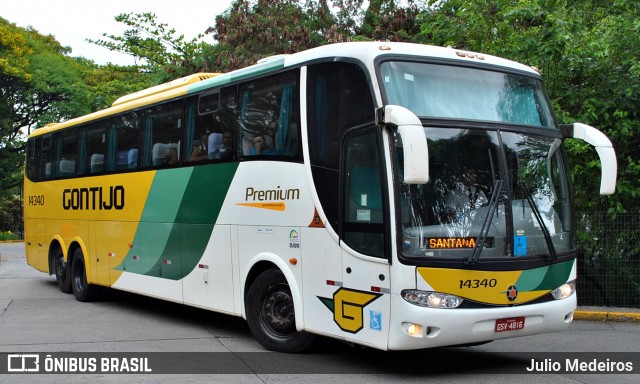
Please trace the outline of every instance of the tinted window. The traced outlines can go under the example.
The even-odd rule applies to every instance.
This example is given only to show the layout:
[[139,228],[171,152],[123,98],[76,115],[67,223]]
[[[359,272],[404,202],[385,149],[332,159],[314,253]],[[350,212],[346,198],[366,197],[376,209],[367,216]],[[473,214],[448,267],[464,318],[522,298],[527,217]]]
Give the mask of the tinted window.
[[56,160],[54,164],[54,176],[59,177],[70,177],[75,176],[76,170],[76,159],[77,137],[77,129],[68,129],[55,134],[54,136],[56,143]]
[[[187,108],[188,129],[185,149],[190,155],[184,160],[192,162],[199,162],[211,160],[231,160],[234,150],[233,140],[235,128],[236,111],[235,94],[235,87],[229,87],[213,93],[209,93],[189,101]],[[210,98],[215,100],[215,108],[205,108],[203,104],[211,104]],[[198,114],[195,107],[196,102],[198,106]]]
[[297,71],[249,82],[242,85],[239,90],[240,106],[238,120],[239,137],[238,152],[240,156],[270,155],[283,156],[296,156],[299,152],[299,112],[297,78]]
[[177,165],[181,157],[181,152],[180,145],[183,127],[183,109],[184,101],[180,100],[146,109],[144,113],[144,135],[143,139],[144,147],[144,152],[142,158],[142,166],[151,166],[158,167],[170,165]]
[[359,66],[349,63],[324,63],[308,67],[308,80],[307,103],[309,135],[309,147],[313,179],[324,211],[330,223],[337,232],[339,212],[339,192],[337,186],[339,182],[340,143],[346,130],[355,126],[366,124],[374,121],[374,108],[373,99],[366,74]]
[[140,121],[136,112],[130,112],[110,119],[109,124],[109,144],[107,170],[112,171],[117,170],[134,169],[137,167],[139,152],[140,128]]
[[372,256],[385,257],[385,250],[384,201],[380,152],[375,129],[367,129],[351,135],[346,139],[343,151],[344,161],[344,204],[342,240],[356,251]]

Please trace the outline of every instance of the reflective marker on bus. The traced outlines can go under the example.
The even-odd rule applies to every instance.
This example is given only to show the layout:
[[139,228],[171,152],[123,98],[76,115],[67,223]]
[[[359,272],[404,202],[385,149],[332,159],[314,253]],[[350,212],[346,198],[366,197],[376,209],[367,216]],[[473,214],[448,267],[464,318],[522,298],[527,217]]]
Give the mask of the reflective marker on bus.
[[580,123],[559,126],[538,73],[530,67],[490,55],[432,46],[401,43],[358,42],[328,45],[293,54],[267,58],[250,67],[223,74],[196,74],[122,97],[108,109],[37,129],[29,137],[24,185],[27,261],[35,269],[55,275],[60,291],[74,294],[78,301],[98,300],[101,289],[119,289],[245,318],[253,335],[267,350],[303,352],[319,334],[383,350],[405,350],[480,343],[498,339],[566,330],[576,307],[576,238],[572,196],[564,140],[581,139],[596,147],[602,164],[601,194],[615,191],[617,165],[611,141],[595,128]]

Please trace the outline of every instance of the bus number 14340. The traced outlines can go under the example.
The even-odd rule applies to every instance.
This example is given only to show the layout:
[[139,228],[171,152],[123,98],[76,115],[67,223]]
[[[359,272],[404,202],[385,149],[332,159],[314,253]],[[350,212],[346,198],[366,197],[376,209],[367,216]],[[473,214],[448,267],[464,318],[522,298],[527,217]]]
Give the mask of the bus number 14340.
[[489,287],[493,288],[493,287],[497,286],[497,279],[481,279],[483,280],[475,279],[468,279],[466,280],[459,280],[459,289],[468,288],[473,289],[482,287],[486,288]]

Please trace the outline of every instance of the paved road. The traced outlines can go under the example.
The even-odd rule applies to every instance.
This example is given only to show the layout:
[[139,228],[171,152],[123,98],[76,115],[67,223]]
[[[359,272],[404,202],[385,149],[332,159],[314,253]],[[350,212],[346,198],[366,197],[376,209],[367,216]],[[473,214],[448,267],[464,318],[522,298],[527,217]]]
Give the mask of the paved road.
[[[120,292],[112,292],[103,301],[92,303],[79,303],[70,295],[59,293],[54,278],[26,266],[23,243],[0,243],[0,372],[6,372],[8,354],[25,353],[41,353],[40,367],[47,353],[63,362],[76,357],[101,359],[108,356],[149,357],[154,373],[148,374],[0,374],[0,383],[110,383],[191,383],[210,382],[219,383],[421,383],[425,382],[458,383],[562,383],[634,383],[640,382],[640,323],[577,321],[565,332],[498,341],[480,346],[404,352],[384,352],[355,347],[323,338],[312,351],[303,355],[290,355],[267,352],[253,339],[243,319]],[[562,372],[535,374],[525,372],[532,358],[538,364],[565,364],[567,358],[577,362],[631,363],[634,374],[613,374]],[[157,374],[166,371],[173,373],[180,370],[185,374]]]

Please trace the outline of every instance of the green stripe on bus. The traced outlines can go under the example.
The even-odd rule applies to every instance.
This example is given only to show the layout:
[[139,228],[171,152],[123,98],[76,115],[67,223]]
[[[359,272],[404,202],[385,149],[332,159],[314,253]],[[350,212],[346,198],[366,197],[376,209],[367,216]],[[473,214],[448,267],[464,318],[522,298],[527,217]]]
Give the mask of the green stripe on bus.
[[556,264],[549,265],[546,275],[542,281],[536,289],[537,290],[552,290],[567,282],[571,272],[573,265],[575,261],[574,260]]
[[[144,273],[149,271],[157,264],[167,245],[175,218],[180,207],[180,199],[176,196],[183,196],[193,168],[180,168],[156,172],[148,194],[132,246],[124,260],[116,269],[136,273]],[[137,260],[132,259],[136,256]]]
[[567,282],[573,266],[574,260],[559,263],[548,266],[523,271],[515,284],[521,292],[529,291],[552,290]]
[[279,69],[284,67],[284,57],[276,57],[278,58],[273,58],[265,62],[231,72],[222,74],[218,76],[187,86],[187,93],[195,93],[207,89],[223,85],[236,81]]
[[[169,279],[178,280],[189,274],[197,265],[207,245],[228,190],[238,167],[238,162],[161,171],[156,174],[139,226],[134,239],[134,245],[121,265],[115,269]],[[140,257],[137,266],[132,258],[135,254]]]

